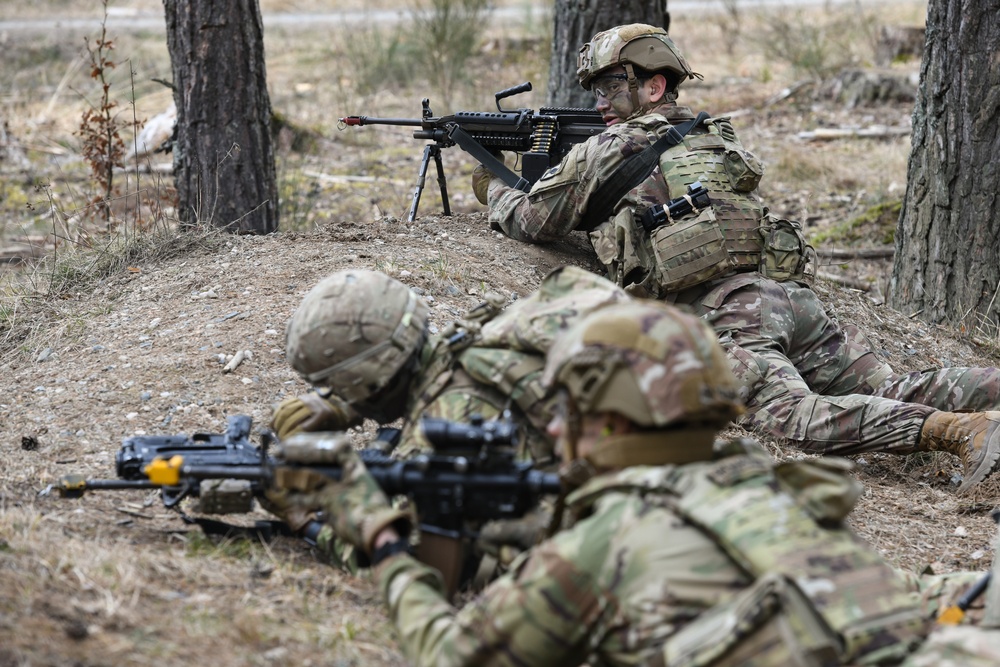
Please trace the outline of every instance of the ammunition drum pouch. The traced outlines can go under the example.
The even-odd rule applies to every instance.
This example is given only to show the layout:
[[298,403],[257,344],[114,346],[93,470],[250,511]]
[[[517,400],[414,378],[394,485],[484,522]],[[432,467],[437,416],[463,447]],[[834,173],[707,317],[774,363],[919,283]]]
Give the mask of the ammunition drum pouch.
[[791,221],[775,217],[767,213],[760,228],[763,245],[759,271],[763,275],[779,282],[791,280],[810,283],[815,275],[816,253],[812,246],[808,244],[802,232],[801,224],[796,221]]

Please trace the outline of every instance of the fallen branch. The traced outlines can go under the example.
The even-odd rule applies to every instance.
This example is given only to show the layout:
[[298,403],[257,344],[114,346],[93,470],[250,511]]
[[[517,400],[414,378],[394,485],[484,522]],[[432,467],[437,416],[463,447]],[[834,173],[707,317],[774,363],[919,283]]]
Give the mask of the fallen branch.
[[0,248],[0,263],[13,264],[19,264],[24,263],[31,259],[36,259],[40,257],[44,254],[44,249],[36,245],[21,245],[4,248]]
[[881,248],[868,248],[846,249],[825,248],[817,249],[817,255],[821,257],[838,260],[857,259],[873,259],[894,258],[894,247],[883,247]]
[[249,350],[240,350],[234,354],[234,356],[228,362],[223,369],[223,374],[228,374],[235,370],[244,360],[252,359],[252,352]]
[[868,138],[885,138],[907,136],[912,132],[910,127],[891,127],[880,125],[865,128],[822,128],[812,131],[799,132],[796,136],[799,140],[814,141],[827,141],[841,139]]
[[806,79],[794,83],[768,98],[763,104],[762,108],[770,107],[793,96],[804,88],[815,84],[814,79]]
[[817,278],[831,282],[854,289],[866,292],[870,291],[874,286],[872,283],[827,272],[817,271]]

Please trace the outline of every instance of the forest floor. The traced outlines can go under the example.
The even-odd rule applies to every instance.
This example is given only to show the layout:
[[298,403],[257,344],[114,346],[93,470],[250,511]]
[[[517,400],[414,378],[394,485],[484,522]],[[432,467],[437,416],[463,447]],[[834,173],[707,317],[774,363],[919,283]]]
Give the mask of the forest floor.
[[[307,389],[284,359],[284,325],[308,288],[333,270],[354,266],[382,270],[418,289],[431,303],[432,328],[439,329],[493,291],[512,298],[529,293],[550,269],[568,263],[598,270],[584,235],[546,246],[523,245],[492,232],[466,184],[474,163],[456,149],[445,152],[454,216],[443,217],[436,187],[427,187],[416,222],[404,222],[422,146],[403,128],[336,129],[337,115],[419,116],[419,98],[442,96],[431,84],[392,85],[390,64],[378,86],[352,57],[348,36],[298,30],[266,35],[272,106],[296,128],[279,147],[282,231],[262,238],[200,231],[179,235],[170,224],[170,175],[141,175],[166,207],[140,217],[123,203],[112,231],[78,214],[92,194],[74,131],[89,83],[64,35],[40,40],[0,35],[19,64],[3,73],[0,102],[0,249],[29,244],[45,257],[7,268],[0,286],[0,373],[6,388],[0,400],[0,665],[298,665],[403,664],[373,582],[326,567],[303,542],[281,537],[267,544],[208,539],[162,506],[155,492],[96,492],[76,501],[38,493],[65,473],[113,478],[114,457],[123,436],[222,431],[227,415],[246,414],[263,427],[276,401]],[[745,14],[741,29],[675,15],[673,34],[705,81],[686,88],[682,100],[695,107],[731,113],[745,143],[769,164],[764,195],[775,211],[802,220],[817,247],[850,251],[890,248],[906,178],[907,136],[813,142],[799,133],[835,128],[907,128],[913,102],[902,98],[854,104],[841,93],[851,70],[911,81],[920,66],[914,59],[879,68],[861,55],[813,75],[765,50],[752,35],[795,17]],[[946,456],[855,456],[865,490],[850,524],[892,563],[909,571],[985,570],[992,561],[995,530],[988,512],[998,503],[998,482],[989,479],[973,496],[955,496],[958,464]],[[883,305],[892,258],[826,259],[816,289],[838,319],[858,324],[898,372],[943,366],[994,366],[1000,363],[996,341],[976,330],[929,325]],[[540,83],[546,45],[541,28],[509,34],[491,26],[469,65],[474,75],[454,86],[440,110],[490,108],[493,91],[530,78]],[[166,107],[170,93],[150,79],[170,77],[162,37],[128,34],[116,39],[137,75],[116,78],[116,91],[135,91],[137,116],[146,119]],[[816,8],[807,25],[854,26],[851,45],[863,44],[877,24],[921,24],[923,3],[863,4],[861,17]],[[219,355],[252,352],[234,372],[224,374]],[[535,107],[544,102],[538,90],[516,104]],[[776,457],[800,455],[764,439]],[[832,36],[813,38],[833,54]],[[359,442],[372,432],[370,423],[355,433]]]

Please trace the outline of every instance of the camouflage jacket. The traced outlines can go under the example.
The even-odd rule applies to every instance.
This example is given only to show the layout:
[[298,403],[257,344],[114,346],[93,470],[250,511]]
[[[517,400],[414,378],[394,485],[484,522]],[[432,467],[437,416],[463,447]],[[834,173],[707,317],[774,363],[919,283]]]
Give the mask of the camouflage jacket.
[[552,441],[544,432],[551,417],[552,402],[545,396],[540,383],[546,352],[553,338],[571,323],[600,306],[629,298],[624,291],[608,281],[577,267],[567,266],[552,271],[532,294],[515,302],[499,313],[488,308],[475,312],[472,320],[459,322],[456,331],[431,339],[422,349],[416,387],[407,404],[401,441],[396,455],[405,456],[431,447],[419,429],[419,418],[425,416],[466,422],[475,413],[489,421],[509,409],[515,421],[524,427],[525,455],[537,461],[546,461],[552,458]]
[[[689,245],[689,239],[670,238],[659,242],[637,222],[647,209],[685,194],[687,186],[698,180],[709,190],[712,202],[712,222],[721,232],[714,262],[718,270],[698,276],[698,282],[737,270],[753,270],[759,262],[761,243],[760,228],[765,212],[755,189],[763,170],[759,160],[743,148],[728,119],[711,119],[691,130],[682,142],[661,154],[658,168],[618,202],[614,217],[590,231],[590,239],[611,280],[640,296],[657,298],[695,282],[678,286],[662,275],[662,266],[677,261],[672,257],[663,258],[664,246]],[[497,178],[491,180],[488,196],[491,226],[518,240],[532,242],[553,241],[580,227],[592,197],[626,159],[643,151],[675,125],[695,118],[689,108],[667,104],[654,108],[652,112],[609,127],[605,132],[573,147],[560,163],[545,173],[527,193],[509,187]],[[698,248],[689,260],[702,265],[713,249]]]
[[[739,455],[717,462],[657,467],[634,467],[594,478],[566,499],[577,522],[515,561],[510,570],[460,611],[450,606],[441,592],[437,572],[406,556],[392,557],[379,566],[377,575],[405,655],[416,665],[630,665],[650,662],[673,665],[748,665],[758,667],[792,664],[794,652],[830,653],[821,664],[840,664],[858,656],[887,651],[885,664],[898,659],[920,630],[915,606],[890,568],[841,528],[823,529],[806,508],[818,499],[814,489],[802,499],[782,490],[786,485],[755,456]],[[744,504],[752,515],[728,526],[729,514],[710,516],[689,512],[684,501],[695,501],[707,483],[721,506],[739,515]],[[768,547],[780,544],[780,552],[791,556],[792,566],[768,559]],[[788,637],[802,638],[801,645],[789,645]],[[831,625],[809,622],[819,615]]]

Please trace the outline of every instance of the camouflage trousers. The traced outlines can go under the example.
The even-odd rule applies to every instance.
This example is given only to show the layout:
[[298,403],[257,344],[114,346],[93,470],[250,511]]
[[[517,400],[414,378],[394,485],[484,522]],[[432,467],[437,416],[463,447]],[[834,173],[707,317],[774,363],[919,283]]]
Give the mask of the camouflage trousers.
[[791,445],[815,453],[843,455],[882,450],[902,454],[915,452],[924,419],[935,410],[995,410],[1000,404],[1000,370],[993,368],[945,368],[898,374],[876,355],[864,334],[855,325],[841,325],[827,313],[814,291],[792,282],[779,283],[755,273],[745,273],[679,295],[678,302],[686,303],[713,326],[731,361],[733,370],[740,382],[748,411],[741,424],[788,441]]

